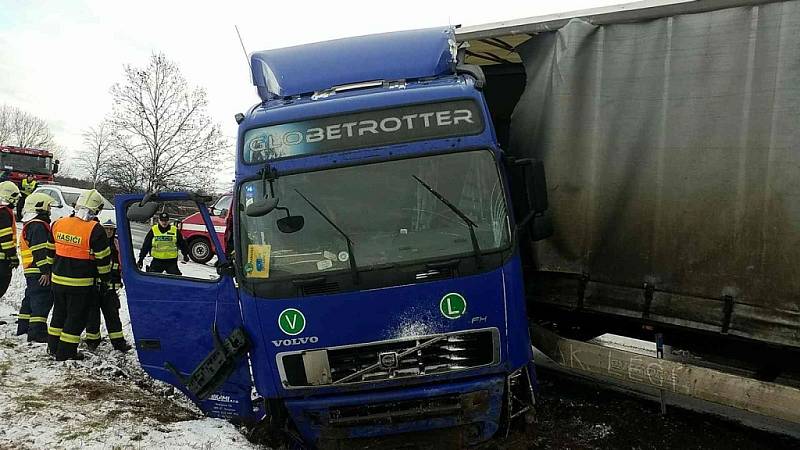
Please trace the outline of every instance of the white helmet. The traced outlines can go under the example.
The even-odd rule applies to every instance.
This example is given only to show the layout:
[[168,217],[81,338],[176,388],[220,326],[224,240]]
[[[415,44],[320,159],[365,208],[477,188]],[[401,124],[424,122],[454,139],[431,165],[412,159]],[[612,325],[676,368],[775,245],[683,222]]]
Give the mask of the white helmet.
[[19,189],[16,184],[11,181],[4,181],[0,183],[0,202],[3,202],[9,205],[15,205],[20,195]]
[[104,203],[104,199],[100,193],[96,189],[92,189],[82,193],[76,202],[75,207],[77,209],[84,208],[88,209],[94,213],[98,213],[102,208]]
[[31,220],[41,213],[49,213],[54,199],[48,195],[40,192],[36,192],[27,197],[23,206],[23,216],[22,218],[23,222]]

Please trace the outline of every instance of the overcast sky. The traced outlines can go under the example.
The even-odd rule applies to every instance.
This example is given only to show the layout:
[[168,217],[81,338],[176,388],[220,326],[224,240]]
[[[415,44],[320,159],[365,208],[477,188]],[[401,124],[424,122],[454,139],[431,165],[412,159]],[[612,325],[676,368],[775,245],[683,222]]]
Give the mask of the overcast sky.
[[[210,113],[233,143],[236,132],[235,113],[244,111],[259,100],[250,81],[248,67],[234,28],[237,24],[248,52],[350,36],[453,24],[472,25],[621,3],[625,0],[495,1],[365,1],[331,0],[325,2],[264,0],[256,2],[186,2],[169,0],[124,2],[105,0],[56,1],[0,0],[0,103],[16,106],[43,118],[49,123],[57,141],[73,155],[81,151],[83,130],[101,120],[111,109],[110,86],[121,80],[123,64],[144,65],[152,52],[162,52],[177,63],[190,84],[204,87],[208,91]],[[232,160],[220,178],[232,179]]]

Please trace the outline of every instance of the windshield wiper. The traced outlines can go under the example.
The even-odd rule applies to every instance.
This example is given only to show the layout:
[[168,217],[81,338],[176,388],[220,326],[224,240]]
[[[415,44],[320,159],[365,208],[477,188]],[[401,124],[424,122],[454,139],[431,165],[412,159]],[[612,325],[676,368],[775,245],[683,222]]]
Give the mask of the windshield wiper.
[[359,280],[358,271],[353,252],[352,241],[342,229],[340,228],[312,202],[296,188],[294,190],[321,216],[338,232],[345,238],[349,255],[350,268],[353,275],[354,284],[359,284]]
[[482,268],[482,254],[475,232],[475,227],[478,226],[460,210],[443,196],[414,174],[412,177],[429,191],[433,195],[455,213],[458,217],[462,219],[468,227],[473,248],[475,254],[476,262],[478,268]]

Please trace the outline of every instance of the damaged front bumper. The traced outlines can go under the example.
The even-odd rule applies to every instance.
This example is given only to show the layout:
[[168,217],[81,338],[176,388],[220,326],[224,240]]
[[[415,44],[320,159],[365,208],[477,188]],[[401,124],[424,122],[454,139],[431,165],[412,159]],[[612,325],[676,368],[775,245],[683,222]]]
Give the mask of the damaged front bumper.
[[375,393],[313,397],[286,401],[285,404],[295,424],[306,442],[315,442],[317,447],[334,447],[339,440],[366,439],[402,433],[409,433],[429,430],[458,431],[458,436],[465,445],[473,444],[490,438],[497,431],[500,424],[506,379],[502,376],[494,376],[469,381],[389,390]]

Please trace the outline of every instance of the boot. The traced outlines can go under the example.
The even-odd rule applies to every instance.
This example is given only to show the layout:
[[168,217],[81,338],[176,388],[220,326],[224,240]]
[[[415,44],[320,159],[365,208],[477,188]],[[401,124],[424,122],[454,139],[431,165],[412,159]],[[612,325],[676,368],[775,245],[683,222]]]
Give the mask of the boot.
[[50,334],[48,334],[47,338],[48,350],[47,348],[48,353],[55,356],[57,352],[59,345],[59,336]]
[[27,341],[29,342],[44,343],[48,343],[46,327],[44,323],[33,323],[29,325]]
[[85,355],[81,352],[75,351],[74,353],[70,354],[60,354],[62,355],[57,354],[56,357],[56,361],[77,360],[83,360],[85,359]]
[[132,349],[132,347],[126,342],[124,338],[119,338],[115,339],[111,339],[111,342],[114,349],[123,353],[125,353]]
[[91,351],[95,351],[98,347],[100,343],[100,339],[86,339],[85,341],[87,348]]
[[36,335],[28,334],[27,342],[32,343],[48,343],[48,340],[46,336],[40,335]]
[[60,341],[56,352],[56,361],[75,360],[80,360],[84,359],[84,355],[77,351],[78,343],[71,343]]

